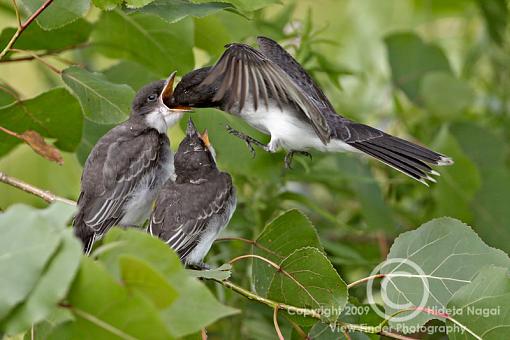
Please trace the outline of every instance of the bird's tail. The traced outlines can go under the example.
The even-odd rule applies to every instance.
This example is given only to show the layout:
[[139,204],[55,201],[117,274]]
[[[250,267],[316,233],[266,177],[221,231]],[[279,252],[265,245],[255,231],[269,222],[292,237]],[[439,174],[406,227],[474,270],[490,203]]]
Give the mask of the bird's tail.
[[88,256],[90,252],[95,241],[95,232],[90,228],[83,222],[83,216],[80,210],[74,218],[73,223],[73,227],[75,236],[81,240],[83,245],[83,253]]
[[453,164],[453,160],[448,157],[421,146],[397,137],[392,136],[381,132],[381,135],[373,138],[362,139],[355,141],[346,141],[349,145],[375,158],[389,166],[419,181],[428,186],[428,181],[437,182],[431,175],[440,175],[432,169],[430,165],[436,165],[440,166]]

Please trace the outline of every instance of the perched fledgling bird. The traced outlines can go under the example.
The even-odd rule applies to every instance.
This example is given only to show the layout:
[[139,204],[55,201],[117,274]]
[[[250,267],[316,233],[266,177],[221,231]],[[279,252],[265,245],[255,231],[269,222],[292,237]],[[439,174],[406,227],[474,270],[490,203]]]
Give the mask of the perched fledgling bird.
[[313,149],[330,152],[349,151],[361,151],[405,174],[427,185],[427,180],[436,182],[430,175],[439,175],[429,165],[449,165],[453,163],[450,158],[408,141],[390,135],[370,126],[354,122],[336,113],[332,105],[323,92],[297,61],[278,44],[269,38],[258,37],[259,50],[244,44],[234,43],[227,45],[227,49],[214,66],[198,69],[185,75],[176,87],[168,105],[172,107],[182,105],[194,107],[215,107],[240,117],[256,129],[271,136],[269,144],[265,145],[248,136],[228,127],[229,132],[243,139],[254,155],[253,145],[257,145],[270,152],[276,152],[281,146],[288,151],[285,160],[286,167],[290,167],[294,153],[309,154],[306,150]]
[[188,125],[185,138],[180,145],[174,159],[176,177],[175,181],[168,180],[158,195],[148,228],[149,233],[160,238],[176,251],[185,265],[202,269],[209,268],[202,261],[220,232],[229,222],[236,208],[236,196],[231,177],[228,173],[222,172],[216,167],[214,148],[210,145],[207,132],[200,136],[190,118]]
[[141,225],[149,215],[152,202],[160,188],[173,173],[173,159],[166,131],[181,118],[185,109],[170,109],[163,103],[172,93],[175,72],[165,81],[157,81],[145,86],[137,93],[132,105],[131,115],[128,120],[112,129],[97,142],[86,161],[81,179],[81,191],[78,201],[78,210],[73,222],[75,235],[83,242],[84,254],[89,254],[94,242],[114,225],[127,226]]

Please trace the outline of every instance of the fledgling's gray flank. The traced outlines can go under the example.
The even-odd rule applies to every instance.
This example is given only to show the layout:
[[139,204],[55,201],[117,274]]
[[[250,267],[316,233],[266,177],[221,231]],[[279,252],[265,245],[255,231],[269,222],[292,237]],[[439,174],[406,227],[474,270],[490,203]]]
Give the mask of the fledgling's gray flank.
[[285,164],[290,167],[294,152],[308,154],[307,150],[314,149],[327,152],[360,151],[425,184],[429,181],[436,181],[429,175],[439,175],[429,165],[448,165],[454,163],[450,158],[416,144],[388,134],[372,127],[352,121],[336,113],[332,105],[321,89],[294,58],[270,38],[258,37],[259,50],[244,44],[235,43],[227,45],[227,49],[214,66],[195,70],[185,75],[176,87],[169,106],[215,107],[238,116],[255,128],[271,136],[270,142],[266,146],[252,138],[230,128],[230,132],[243,139],[254,153],[252,145],[257,145],[270,152],[283,148],[288,151]]
[[94,241],[98,239],[114,225],[125,226],[139,226],[148,218],[152,204],[159,189],[173,173],[173,159],[166,131],[181,118],[185,109],[169,109],[163,101],[172,94],[175,72],[165,81],[157,81],[143,87],[137,94],[133,102],[130,118],[107,133],[97,142],[86,161],[81,180],[81,191],[78,201],[78,210],[73,222],[75,235],[82,240],[85,254],[89,254]]
[[149,233],[160,238],[176,251],[185,265],[203,269],[208,267],[202,262],[204,258],[222,229],[228,224],[236,208],[236,198],[235,189],[230,175],[219,170],[216,165],[214,149],[210,143],[206,132],[200,136],[190,118],[187,129],[185,138],[181,143],[175,157],[175,169],[176,177],[175,181],[168,180],[158,195],[148,228]]

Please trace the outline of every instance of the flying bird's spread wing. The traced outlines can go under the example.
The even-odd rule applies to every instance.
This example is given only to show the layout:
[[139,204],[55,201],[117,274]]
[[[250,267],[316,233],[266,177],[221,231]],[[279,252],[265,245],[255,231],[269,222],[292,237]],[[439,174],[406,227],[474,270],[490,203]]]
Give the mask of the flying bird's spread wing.
[[[219,81],[220,85],[212,101],[225,101],[227,110],[236,108],[240,111],[247,105],[247,101],[251,100],[256,111],[260,105],[268,106],[270,98],[275,100],[280,107],[284,104],[291,104],[299,108],[310,122],[321,141],[326,144],[330,141],[331,131],[327,121],[321,110],[327,105],[317,96],[310,96],[307,91],[310,84],[314,85],[309,76],[305,74],[302,79],[288,74],[287,70],[279,65],[280,59],[274,57],[277,53],[271,53],[269,57],[262,52],[247,45],[234,43],[229,45],[224,53],[210,71],[209,75],[202,82],[203,86]],[[315,86],[316,92],[321,90]],[[293,58],[292,60],[296,65],[297,63]]]
[[88,201],[83,204],[83,211],[82,220],[84,224],[98,235],[102,235],[111,227],[121,221],[124,216],[124,205],[129,200],[134,189],[141,184],[142,179],[150,182],[143,184],[150,187],[155,178],[149,179],[145,178],[146,173],[157,163],[160,150],[163,144],[158,133],[154,130],[154,133],[145,133],[135,138],[120,138],[115,141],[111,141],[106,138],[101,141],[103,145],[96,147],[93,154],[89,158],[84,172],[88,177],[82,179],[83,193],[82,197]]
[[[151,234],[160,238],[179,254],[181,259],[185,259],[197,245],[204,233],[208,225],[216,215],[220,215],[228,208],[232,198],[234,190],[230,176],[224,173],[220,173],[218,178],[198,185],[189,183],[174,183],[167,185],[160,193],[153,213],[150,219],[148,230]],[[224,220],[218,223],[228,223]]]

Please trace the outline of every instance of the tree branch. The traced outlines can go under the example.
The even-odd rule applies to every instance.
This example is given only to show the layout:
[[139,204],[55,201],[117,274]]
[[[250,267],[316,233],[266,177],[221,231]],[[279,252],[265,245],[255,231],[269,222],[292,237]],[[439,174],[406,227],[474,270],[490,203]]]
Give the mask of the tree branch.
[[[78,44],[59,49],[49,50],[45,52],[37,54],[33,54],[26,56],[11,58],[0,60],[0,63],[10,63],[15,62],[30,61],[38,58],[45,57],[57,57],[58,54],[71,50],[85,48],[89,47],[91,45],[88,43],[81,43],[83,44]],[[24,50],[17,50],[23,52],[28,52]],[[11,49],[11,51],[15,49]]]
[[[26,21],[25,23],[19,25],[16,31],[0,54],[0,61],[12,47],[19,37],[24,30],[53,2],[53,0],[46,0]],[[15,1],[13,1],[13,4],[18,17],[19,19],[19,10]]]
[[31,194],[41,198],[49,203],[57,202],[56,201],[68,204],[74,206],[77,204],[74,201],[58,196],[52,193],[33,186],[25,182],[13,177],[7,175],[3,172],[0,171],[0,182],[10,185]]

